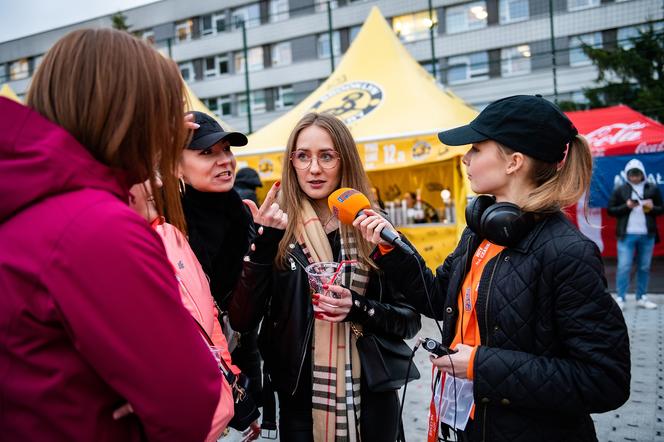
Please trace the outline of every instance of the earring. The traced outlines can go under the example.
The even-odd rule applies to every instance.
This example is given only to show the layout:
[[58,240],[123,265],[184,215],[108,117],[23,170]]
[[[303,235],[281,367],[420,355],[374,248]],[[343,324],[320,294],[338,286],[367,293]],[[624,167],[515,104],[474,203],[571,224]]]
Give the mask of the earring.
[[178,180],[178,184],[179,192],[182,196],[183,195],[186,193],[186,186],[183,177],[179,177]]

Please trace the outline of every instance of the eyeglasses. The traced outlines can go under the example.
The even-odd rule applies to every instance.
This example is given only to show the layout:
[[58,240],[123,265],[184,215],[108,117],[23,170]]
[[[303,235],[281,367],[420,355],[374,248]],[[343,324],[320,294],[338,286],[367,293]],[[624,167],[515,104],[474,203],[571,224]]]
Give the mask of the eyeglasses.
[[[294,167],[297,169],[303,170],[307,169],[311,166],[314,155],[307,151],[301,150],[296,150],[290,154],[290,159]],[[335,151],[330,150],[321,152],[317,155],[315,155],[318,165],[325,169],[329,169],[333,168],[338,164],[340,157],[339,153]]]

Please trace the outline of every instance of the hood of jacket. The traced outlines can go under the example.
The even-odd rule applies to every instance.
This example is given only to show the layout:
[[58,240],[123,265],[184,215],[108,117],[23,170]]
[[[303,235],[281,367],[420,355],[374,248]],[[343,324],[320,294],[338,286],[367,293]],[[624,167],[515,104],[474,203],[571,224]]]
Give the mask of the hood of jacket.
[[632,169],[636,169],[640,170],[644,177],[645,180],[647,177],[644,165],[643,164],[640,160],[634,158],[634,159],[629,160],[626,164],[624,168],[625,177],[627,177],[627,173]]
[[262,187],[263,185],[260,179],[258,173],[254,169],[250,168],[242,168],[237,172],[235,181],[235,185],[239,187],[254,189],[258,187]]
[[123,172],[115,171],[94,159],[90,152],[65,130],[42,116],[37,112],[25,106],[4,98],[0,98],[0,195],[0,224],[15,214],[39,201],[51,196],[87,188],[98,188],[114,194],[124,201],[127,200],[128,191]]

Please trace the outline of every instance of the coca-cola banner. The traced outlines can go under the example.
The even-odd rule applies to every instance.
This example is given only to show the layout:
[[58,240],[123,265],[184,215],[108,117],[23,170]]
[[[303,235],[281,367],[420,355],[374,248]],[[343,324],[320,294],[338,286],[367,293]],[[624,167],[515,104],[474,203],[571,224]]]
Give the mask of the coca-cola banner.
[[664,196],[664,152],[654,154],[600,157],[595,157],[594,161],[589,206],[599,208],[606,208],[610,197],[615,187],[626,182],[624,167],[629,160],[636,158],[642,162],[645,168],[647,180],[658,185]]

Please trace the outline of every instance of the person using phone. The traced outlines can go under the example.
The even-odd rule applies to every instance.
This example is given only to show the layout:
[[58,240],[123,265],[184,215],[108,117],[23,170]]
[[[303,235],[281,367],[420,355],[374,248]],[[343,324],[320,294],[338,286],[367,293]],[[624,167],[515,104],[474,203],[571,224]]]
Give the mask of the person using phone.
[[610,198],[607,209],[609,215],[617,218],[616,228],[617,244],[617,260],[616,283],[617,301],[621,309],[625,308],[626,293],[629,286],[632,265],[636,260],[636,303],[637,307],[648,309],[654,309],[658,306],[647,298],[647,293],[650,269],[654,246],[659,240],[656,217],[664,213],[664,207],[660,190],[657,184],[647,182],[645,168],[642,162],[634,158],[627,162],[624,169],[625,182],[614,190]]
[[463,381],[464,390],[472,380],[474,411],[456,440],[525,441],[593,441],[597,439],[590,413],[604,412],[618,407],[629,398],[630,376],[630,351],[626,325],[618,306],[607,291],[602,262],[597,245],[580,233],[560,209],[574,203],[588,190],[593,162],[588,144],[558,107],[539,96],[520,95],[501,99],[489,105],[468,125],[439,133],[439,139],[447,145],[471,145],[463,159],[473,191],[479,195],[466,209],[466,228],[455,250],[433,274],[418,254],[414,258],[395,248],[391,250],[378,234],[384,229],[394,229],[382,216],[368,210],[353,222],[367,240],[380,246],[374,261],[422,313],[443,322],[441,344],[456,349],[457,353],[433,359],[433,365]]

